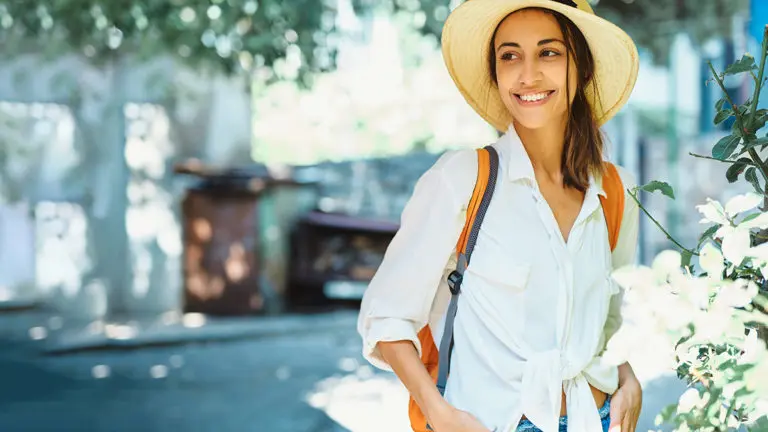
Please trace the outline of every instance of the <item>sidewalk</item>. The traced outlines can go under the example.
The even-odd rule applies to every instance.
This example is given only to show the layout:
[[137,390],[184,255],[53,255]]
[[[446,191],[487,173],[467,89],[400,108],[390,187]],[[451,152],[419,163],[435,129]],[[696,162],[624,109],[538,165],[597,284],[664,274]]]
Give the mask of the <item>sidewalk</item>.
[[121,319],[86,322],[69,320],[42,310],[31,308],[0,311],[0,340],[25,344],[33,344],[45,354],[55,355],[85,351],[113,349],[135,349],[143,347],[160,346],[281,336],[291,334],[306,334],[319,333],[355,327],[357,312],[350,310],[304,314],[292,314],[269,316],[237,317],[211,317],[200,314],[181,314],[172,312],[161,315],[128,320]]
[[[207,432],[251,431],[300,432],[350,432],[322,409],[306,402],[319,382],[347,370],[360,353],[359,341],[354,329],[355,313],[350,311],[314,315],[265,318],[208,320],[203,326],[188,328],[182,324],[134,326],[139,329],[130,339],[113,340],[81,334],[58,319],[29,312],[0,314],[0,383],[0,431],[108,432],[164,431]],[[31,339],[30,334],[39,335],[43,331],[51,331],[44,339]],[[78,336],[78,345],[68,344],[65,336]],[[41,352],[69,353],[65,355],[40,355]],[[143,347],[145,343],[153,344],[152,349],[127,349]]]

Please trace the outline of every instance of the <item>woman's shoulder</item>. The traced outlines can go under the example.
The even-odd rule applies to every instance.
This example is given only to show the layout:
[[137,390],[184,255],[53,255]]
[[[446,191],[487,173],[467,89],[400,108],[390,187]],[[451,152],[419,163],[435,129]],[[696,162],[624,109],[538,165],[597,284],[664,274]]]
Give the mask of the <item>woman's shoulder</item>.
[[446,151],[441,155],[438,158],[431,169],[443,171],[452,171],[459,170],[461,171],[472,170],[476,171],[477,167],[477,150],[470,148],[463,148],[461,149],[455,149]]
[[[637,186],[637,180],[635,174],[630,170],[623,166],[613,163],[611,163],[615,168],[620,181],[621,190],[624,196],[624,214],[631,212],[635,212],[637,209],[637,203],[630,194],[630,191],[634,190]],[[603,189],[607,190],[604,183]]]
[[428,171],[439,175],[447,186],[448,192],[449,190],[460,203],[468,200],[474,188],[478,170],[477,151],[471,148],[448,150],[441,155]]
[[637,184],[636,176],[628,169],[618,164],[613,164],[616,168],[625,190],[634,188]]
[[630,170],[623,166],[609,161],[605,161],[605,163],[614,166],[618,175],[625,193],[627,189],[631,189],[637,186],[636,176]]

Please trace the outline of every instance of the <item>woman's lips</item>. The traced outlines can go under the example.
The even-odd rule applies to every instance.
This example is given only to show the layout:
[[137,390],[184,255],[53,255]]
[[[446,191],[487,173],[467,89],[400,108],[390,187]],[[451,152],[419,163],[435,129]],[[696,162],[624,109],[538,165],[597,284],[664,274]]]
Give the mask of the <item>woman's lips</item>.
[[553,91],[544,91],[533,93],[526,93],[525,95],[515,94],[514,95],[520,105],[525,106],[535,106],[542,105],[548,102],[556,91],[552,90]]

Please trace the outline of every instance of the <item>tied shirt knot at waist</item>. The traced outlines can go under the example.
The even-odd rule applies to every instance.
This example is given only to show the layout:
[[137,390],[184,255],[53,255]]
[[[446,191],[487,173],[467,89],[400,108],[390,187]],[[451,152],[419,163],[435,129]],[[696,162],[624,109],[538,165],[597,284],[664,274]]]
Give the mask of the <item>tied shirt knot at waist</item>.
[[523,414],[535,425],[544,432],[558,432],[562,398],[562,392],[565,391],[569,432],[598,432],[602,430],[602,423],[588,381],[582,373],[583,368],[570,362],[565,354],[559,350],[551,350],[532,354],[526,362],[522,382],[522,404]]

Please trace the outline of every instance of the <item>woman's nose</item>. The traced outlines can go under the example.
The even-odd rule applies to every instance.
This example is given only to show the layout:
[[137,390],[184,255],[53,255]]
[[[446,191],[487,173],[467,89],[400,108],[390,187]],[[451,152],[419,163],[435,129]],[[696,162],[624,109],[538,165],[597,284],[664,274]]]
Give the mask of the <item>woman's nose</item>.
[[541,73],[538,62],[535,60],[526,60],[522,65],[518,79],[520,84],[525,87],[533,86],[540,81],[541,77]]

